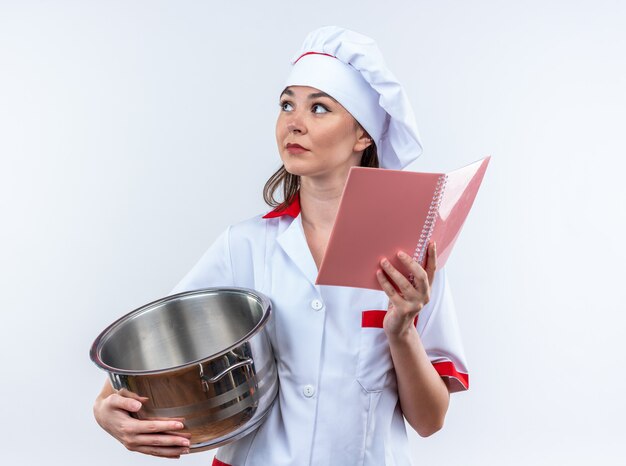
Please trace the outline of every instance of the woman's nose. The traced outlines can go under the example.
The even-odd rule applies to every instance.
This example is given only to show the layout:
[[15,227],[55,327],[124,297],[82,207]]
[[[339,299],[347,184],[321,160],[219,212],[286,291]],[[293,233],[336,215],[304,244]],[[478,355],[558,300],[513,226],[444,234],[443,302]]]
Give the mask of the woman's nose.
[[294,122],[290,122],[287,126],[288,131],[291,133],[297,132],[301,132],[300,127]]
[[304,131],[305,127],[299,115],[292,114],[291,117],[287,123],[287,129],[289,133],[301,133]]

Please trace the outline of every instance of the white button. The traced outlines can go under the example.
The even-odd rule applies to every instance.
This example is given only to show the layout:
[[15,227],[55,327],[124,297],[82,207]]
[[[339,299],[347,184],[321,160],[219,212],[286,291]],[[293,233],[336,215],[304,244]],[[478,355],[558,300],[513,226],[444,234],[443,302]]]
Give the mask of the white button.
[[303,393],[306,397],[310,398],[311,397],[315,394],[315,387],[311,385],[305,385],[303,389]]
[[323,305],[323,303],[321,300],[315,299],[311,302],[311,306],[315,311],[322,309]]

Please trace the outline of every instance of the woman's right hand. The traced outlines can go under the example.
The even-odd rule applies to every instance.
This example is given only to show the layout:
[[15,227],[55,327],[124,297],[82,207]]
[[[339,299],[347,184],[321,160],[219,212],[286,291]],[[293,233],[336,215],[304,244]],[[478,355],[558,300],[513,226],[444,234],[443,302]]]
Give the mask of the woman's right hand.
[[130,413],[138,412],[142,406],[142,402],[147,400],[127,391],[114,393],[108,381],[103,391],[96,400],[93,409],[96,420],[101,427],[120,442],[129,450],[151,455],[170,458],[179,458],[181,454],[189,453],[190,434],[179,432],[184,426],[181,419],[149,420],[139,420],[132,417]]

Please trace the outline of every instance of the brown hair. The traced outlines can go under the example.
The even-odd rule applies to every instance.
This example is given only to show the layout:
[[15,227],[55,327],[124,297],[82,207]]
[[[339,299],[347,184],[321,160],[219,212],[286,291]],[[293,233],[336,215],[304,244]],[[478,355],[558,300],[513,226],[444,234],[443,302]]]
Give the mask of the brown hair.
[[[270,207],[274,207],[278,210],[283,210],[289,206],[293,200],[294,196],[298,193],[300,186],[300,177],[287,172],[283,164],[268,180],[264,186],[263,193],[264,200]],[[373,141],[363,152],[359,166],[364,167],[379,168],[379,162],[376,145]],[[275,197],[275,193],[282,186],[283,202],[278,201]]]

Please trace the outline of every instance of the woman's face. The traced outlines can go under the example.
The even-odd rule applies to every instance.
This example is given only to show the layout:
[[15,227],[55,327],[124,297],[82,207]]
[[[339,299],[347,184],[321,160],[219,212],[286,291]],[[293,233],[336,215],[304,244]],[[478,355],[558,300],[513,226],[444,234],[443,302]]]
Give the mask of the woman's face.
[[280,112],[276,127],[276,139],[281,158],[286,170],[290,173],[305,177],[320,177],[347,173],[350,167],[359,164],[362,151],[372,143],[363,129],[346,109],[331,97],[315,88],[302,86],[290,86],[284,90],[280,97]]

